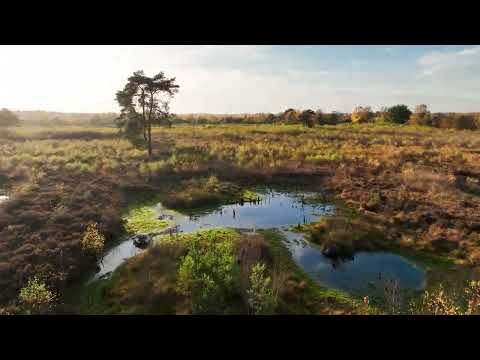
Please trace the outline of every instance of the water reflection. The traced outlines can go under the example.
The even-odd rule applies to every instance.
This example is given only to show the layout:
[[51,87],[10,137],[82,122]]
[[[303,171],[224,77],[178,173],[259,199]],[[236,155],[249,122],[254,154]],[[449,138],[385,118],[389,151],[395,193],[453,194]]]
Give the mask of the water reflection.
[[[257,202],[226,205],[219,208],[206,210],[199,212],[194,215],[185,215],[163,208],[161,204],[157,204],[154,208],[158,218],[171,220],[176,224],[174,232],[190,232],[202,229],[221,227],[227,227],[239,229],[249,229],[254,231],[260,228],[278,228],[285,226],[316,221],[321,216],[334,213],[334,207],[330,205],[301,204],[302,198],[313,193],[285,193],[269,190],[262,192],[263,198]],[[133,244],[133,240],[129,239],[109,250],[99,265],[100,270],[92,279],[97,279],[114,270],[124,261],[142,251]]]
[[396,254],[385,252],[358,252],[352,259],[344,261],[334,260],[325,257],[318,247],[305,241],[302,234],[284,231],[288,241],[287,245],[290,250],[295,261],[320,284],[364,295],[369,295],[376,292],[381,292],[384,280],[397,279],[402,289],[419,290],[425,288],[425,271],[414,263]]
[[[287,236],[287,245],[292,254],[294,260],[319,283],[327,286],[362,294],[371,294],[377,284],[387,278],[398,278],[401,287],[411,289],[422,289],[425,285],[425,274],[423,270],[403,257],[390,253],[379,252],[371,253],[360,252],[356,254],[351,261],[334,261],[324,256],[318,247],[307,242],[301,233],[295,233],[287,230],[289,226],[310,223],[316,221],[320,217],[334,214],[335,208],[331,205],[323,205],[309,204],[304,200],[310,193],[286,193],[271,191],[266,191],[262,200],[254,203],[248,203],[228,205],[215,209],[205,210],[192,215],[185,215],[163,208],[160,203],[154,208],[158,217],[173,220],[175,224],[175,232],[188,232],[217,227],[227,227],[239,229],[247,229],[254,232],[260,228],[278,228]],[[127,240],[110,250],[105,256],[100,266],[101,270],[94,276],[95,280],[114,270],[126,259],[143,251],[134,245],[132,240]]]

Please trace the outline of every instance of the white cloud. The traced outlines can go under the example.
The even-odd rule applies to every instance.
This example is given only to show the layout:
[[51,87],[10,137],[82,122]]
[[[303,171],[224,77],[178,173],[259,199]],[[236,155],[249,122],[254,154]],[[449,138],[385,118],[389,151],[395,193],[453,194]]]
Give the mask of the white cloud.
[[[439,110],[456,111],[457,107],[467,110],[476,107],[480,85],[480,46],[470,47],[461,50],[451,49],[426,54],[413,62],[407,61],[399,65],[387,60],[376,52],[372,61],[354,55],[333,57],[317,55],[300,47],[290,48],[258,45],[248,46],[170,46],[0,46],[0,108],[88,112],[118,111],[114,93],[122,88],[127,78],[136,70],[143,69],[149,75],[163,70],[167,76],[175,76],[181,88],[172,103],[172,111],[179,113],[194,112],[211,112],[215,113],[242,112],[281,111],[289,107],[349,111],[358,103],[369,104],[375,107],[385,104],[405,103],[412,105],[424,102]],[[391,48],[399,58],[402,54],[394,47],[381,46],[378,51],[389,53]],[[422,77],[415,81],[416,74]],[[338,51],[335,47],[328,50]]]
[[417,61],[417,63],[421,69],[418,75],[419,78],[430,76],[440,73],[455,71],[460,71],[470,67],[480,67],[480,46],[475,46],[473,47],[455,51],[446,51],[442,52],[438,51],[433,52],[420,57]]
[[323,78],[328,75],[330,75],[330,72],[326,70],[308,71],[293,68],[286,71],[286,75],[292,80],[303,81],[317,81],[322,78]]

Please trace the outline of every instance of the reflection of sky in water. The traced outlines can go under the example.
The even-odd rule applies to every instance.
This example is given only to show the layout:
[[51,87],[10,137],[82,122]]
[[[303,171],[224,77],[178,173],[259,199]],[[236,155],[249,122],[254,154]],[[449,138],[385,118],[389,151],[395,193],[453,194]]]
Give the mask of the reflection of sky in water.
[[[263,200],[258,203],[251,203],[228,205],[213,210],[201,212],[194,217],[187,216],[165,209],[159,203],[155,208],[158,215],[165,214],[171,214],[179,231],[188,232],[195,231],[199,229],[217,227],[228,227],[242,229],[276,228],[287,225],[293,225],[313,222],[322,215],[328,213],[333,213],[334,207],[329,205],[325,206],[302,204],[300,198],[288,194],[276,192],[263,193]],[[106,253],[103,259],[100,272],[95,275],[94,279],[114,270],[126,259],[143,251],[135,247],[132,240],[126,240]],[[303,195],[299,192],[298,196]]]
[[[303,238],[303,234],[287,231],[283,231],[288,239],[288,247],[292,253],[294,260],[318,282],[327,286],[363,294],[371,294],[374,290],[371,283],[380,284],[379,277],[380,272],[382,277],[393,277],[399,280],[401,288],[420,289],[424,287],[425,275],[423,270],[407,260],[397,255],[389,253],[357,253],[354,260],[341,263],[336,263],[322,255],[320,249],[313,244],[308,244]],[[275,192],[264,193],[264,199],[259,203],[251,203],[228,205],[213,210],[200,212],[194,217],[187,216],[165,209],[159,204],[155,208],[158,215],[165,214],[172,215],[179,231],[188,232],[195,231],[199,229],[217,227],[227,227],[243,229],[278,228],[285,230],[287,226],[313,222],[323,215],[334,213],[334,207],[330,205],[325,206],[302,204],[301,198],[302,194],[290,194]],[[101,271],[94,276],[93,280],[116,269],[125,260],[143,251],[135,247],[132,240],[127,240],[107,252],[100,267]]]
[[[213,211],[200,213],[193,217],[189,217],[181,214],[174,214],[174,219],[180,230],[187,232],[196,230],[200,228],[218,227],[247,228],[276,228],[287,225],[293,225],[313,222],[326,213],[333,213],[335,207],[331,206],[325,206],[302,204],[300,200],[289,195],[282,193],[273,192],[264,195],[264,199],[258,203],[246,203],[242,205],[238,204],[222,206],[220,209]],[[159,206],[156,210],[160,213],[164,210]]]
[[119,266],[127,259],[141,252],[143,249],[138,248],[134,245],[132,240],[128,240],[121,243],[110,250],[104,256],[100,265],[100,271],[94,275],[90,281],[95,280],[108,273],[114,270]]
[[4,201],[8,200],[9,197],[8,196],[0,195],[0,203]]
[[362,252],[356,253],[353,261],[335,262],[321,254],[321,250],[313,244],[309,244],[303,240],[303,235],[290,232],[285,232],[288,239],[288,246],[295,261],[319,283],[328,286],[358,293],[364,295],[381,290],[381,285],[386,278],[399,280],[400,287],[405,289],[420,290],[425,286],[425,271],[399,255],[385,252]]

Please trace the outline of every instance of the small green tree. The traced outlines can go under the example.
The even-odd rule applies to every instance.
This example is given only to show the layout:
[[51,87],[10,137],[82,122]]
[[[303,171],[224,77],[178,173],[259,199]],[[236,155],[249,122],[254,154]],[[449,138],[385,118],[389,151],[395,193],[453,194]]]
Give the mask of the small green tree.
[[270,277],[265,275],[266,269],[265,264],[257,263],[252,268],[250,279],[251,286],[247,291],[247,296],[249,307],[255,315],[262,315],[273,314],[277,305],[277,301],[272,286],[272,281]]
[[299,120],[300,112],[292,108],[288,109],[281,115],[282,120],[288,123],[297,123]]
[[46,284],[35,276],[35,277],[29,279],[27,285],[20,290],[19,297],[19,301],[29,314],[39,314],[46,313],[51,311],[57,296],[56,294],[47,288]]
[[397,123],[402,124],[406,123],[409,119],[412,113],[406,105],[396,105],[389,108],[388,111],[389,118],[394,122]]
[[100,255],[103,250],[105,243],[105,238],[99,231],[96,222],[88,225],[87,229],[84,234],[81,242],[83,250],[93,253],[97,256]]
[[214,239],[201,239],[198,236],[189,243],[189,252],[182,260],[179,270],[177,281],[177,291],[192,298],[193,313],[222,313],[227,304],[228,297],[232,294],[235,276],[236,266],[232,241],[226,240],[218,242]]
[[309,127],[310,128],[314,127],[314,126],[316,119],[316,115],[314,111],[312,110],[305,110],[300,114],[299,118],[305,127]]

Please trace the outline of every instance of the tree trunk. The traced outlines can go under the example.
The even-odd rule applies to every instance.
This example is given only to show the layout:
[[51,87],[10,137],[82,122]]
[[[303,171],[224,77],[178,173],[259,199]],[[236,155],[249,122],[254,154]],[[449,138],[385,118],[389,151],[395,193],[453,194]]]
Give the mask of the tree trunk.
[[148,125],[148,156],[150,160],[152,157],[152,149],[151,132],[151,122],[149,122]]
[[146,124],[145,107],[145,94],[143,88],[142,91],[142,110],[143,128],[143,132],[144,140],[147,141],[147,133]]
[[147,122],[148,130],[148,157],[150,161],[152,157],[152,151],[151,134],[152,114],[152,112],[154,104],[154,94],[151,90],[150,93],[150,102],[149,107],[148,124]]

